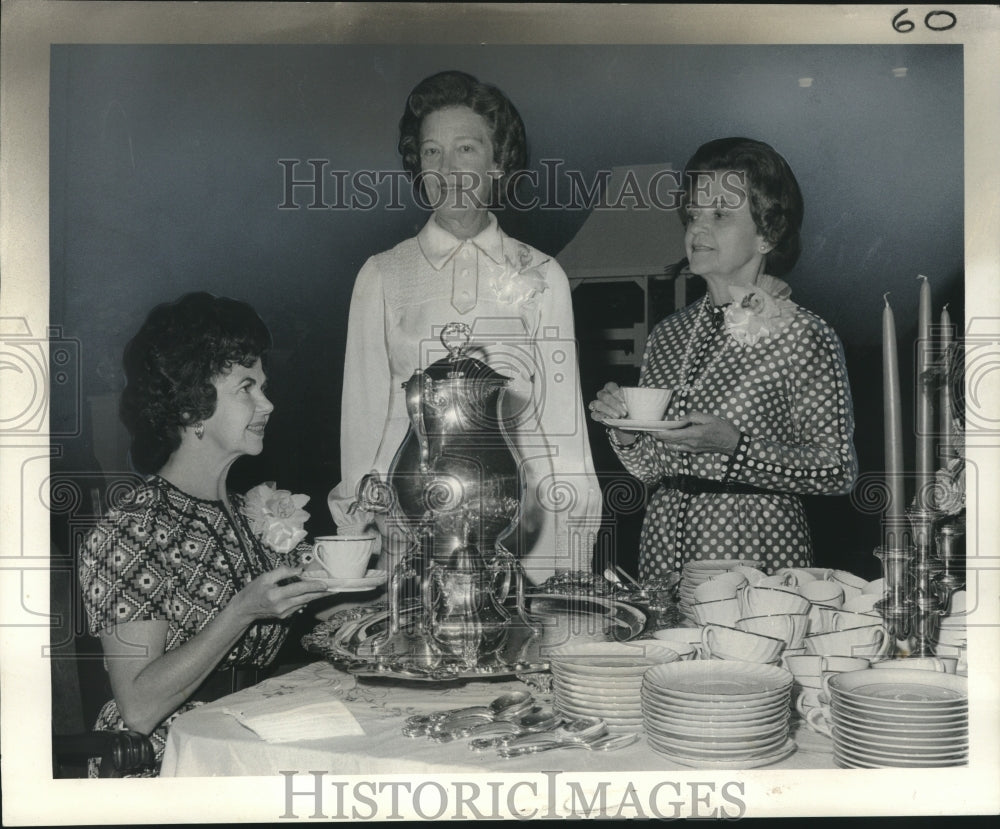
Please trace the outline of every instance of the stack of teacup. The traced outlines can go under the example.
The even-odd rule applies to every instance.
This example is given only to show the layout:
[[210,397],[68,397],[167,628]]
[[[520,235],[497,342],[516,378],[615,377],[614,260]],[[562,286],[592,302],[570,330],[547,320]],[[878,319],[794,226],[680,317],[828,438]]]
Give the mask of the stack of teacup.
[[758,580],[765,575],[760,571],[761,563],[747,559],[726,558],[720,559],[693,560],[684,564],[678,589],[678,606],[683,616],[690,620],[703,624],[694,613],[694,605],[709,600],[696,597],[695,592],[699,586],[708,581],[722,578],[724,584],[731,584],[733,588],[731,594],[727,591],[720,591],[720,596],[725,599],[735,595],[735,591],[744,584]]
[[763,586],[765,577],[756,578],[750,584],[746,574],[734,570],[714,577],[702,583],[695,589],[692,610],[695,620],[701,627],[700,647],[703,658],[777,664],[785,650],[800,651],[808,628],[809,601],[787,589]]
[[825,578],[799,580],[797,592],[811,602],[809,632],[804,641],[806,653],[829,656],[850,656],[877,659],[885,655],[893,643],[875,606],[876,602],[882,597],[883,579],[870,583],[844,570],[830,570]]
[[792,695],[796,709],[803,720],[807,720],[811,710],[818,708],[828,714],[829,698],[826,683],[830,676],[843,672],[868,669],[870,665],[870,660],[862,657],[840,656],[825,656],[813,654],[795,654],[783,656],[782,665],[793,674],[794,679]]

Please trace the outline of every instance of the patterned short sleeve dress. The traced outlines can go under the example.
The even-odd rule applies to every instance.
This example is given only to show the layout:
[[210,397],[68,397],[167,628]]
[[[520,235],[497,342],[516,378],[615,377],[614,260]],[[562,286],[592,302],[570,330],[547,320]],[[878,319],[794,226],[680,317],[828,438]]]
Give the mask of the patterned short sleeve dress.
[[[296,561],[308,547],[301,545],[284,557],[264,547],[252,533],[244,513],[244,498],[231,494],[232,518],[220,501],[207,501],[188,495],[158,476],[152,476],[119,506],[109,512],[87,537],[81,549],[79,565],[83,597],[92,636],[130,621],[159,620],[168,622],[166,652],[181,646],[211,622],[241,588],[258,575],[286,561]],[[237,667],[265,667],[274,659],[287,634],[287,623],[278,620],[253,624],[216,668],[217,672]],[[190,701],[172,714],[150,735],[156,752],[156,769],[144,776],[156,776],[163,752],[168,728],[173,719],[201,702]],[[128,730],[113,698],[103,706],[94,730]],[[91,761],[90,775],[97,776],[97,761]]]
[[662,321],[647,338],[639,385],[675,390],[664,419],[675,420],[697,410],[731,421],[742,433],[734,454],[679,452],[644,432],[628,447],[610,441],[628,472],[652,488],[640,538],[639,574],[644,578],[666,575],[690,560],[741,557],[760,561],[769,569],[812,564],[812,545],[800,494],[846,494],[857,476],[857,460],[853,444],[854,417],[843,349],[838,336],[822,319],[788,299],[788,285],[765,275],[764,316],[746,311],[754,304],[736,302],[724,309],[714,307],[708,295]]

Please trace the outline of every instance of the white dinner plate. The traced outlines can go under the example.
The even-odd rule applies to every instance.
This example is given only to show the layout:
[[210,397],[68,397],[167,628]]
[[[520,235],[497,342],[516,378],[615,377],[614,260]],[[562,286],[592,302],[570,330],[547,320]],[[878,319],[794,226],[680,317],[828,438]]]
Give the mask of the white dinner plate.
[[714,715],[743,717],[762,716],[774,711],[788,709],[790,705],[790,691],[771,692],[751,697],[700,697],[652,688],[647,684],[640,690],[640,697],[646,704],[665,713],[709,717]]
[[846,706],[835,700],[830,707],[835,718],[844,719],[846,724],[873,731],[883,731],[889,733],[914,731],[924,733],[940,731],[959,731],[968,729],[968,712],[964,711],[944,716],[916,716],[908,717],[904,715],[889,717],[885,712],[875,713]]
[[726,740],[707,741],[688,735],[676,735],[651,723],[646,723],[646,733],[663,747],[670,748],[692,756],[716,757],[721,754],[748,756],[769,752],[785,741],[788,736],[788,727],[774,728],[770,732],[749,737],[737,737]]
[[315,570],[305,570],[302,577],[323,582],[329,592],[355,592],[369,590],[384,584],[387,580],[388,571],[374,569],[368,571],[364,577],[352,579],[333,578]]
[[644,700],[643,707],[643,714],[662,726],[678,729],[678,733],[703,733],[708,734],[725,732],[742,735],[744,731],[748,734],[754,731],[770,729],[788,721],[790,717],[790,708],[779,709],[760,717],[756,716],[739,719],[712,719],[675,713],[664,713],[652,707]]
[[788,719],[778,720],[756,728],[751,727],[695,730],[680,728],[676,722],[665,723],[646,713],[644,723],[647,730],[656,732],[668,738],[686,742],[692,741],[703,743],[706,748],[715,747],[720,744],[736,743],[742,741],[752,743],[765,742],[778,733],[788,734]]
[[641,420],[619,419],[609,419],[604,421],[605,425],[630,431],[642,431],[647,432],[669,430],[680,428],[689,425],[690,421],[686,419],[682,420],[653,420],[649,421]]
[[869,753],[875,756],[898,757],[949,757],[958,754],[968,754],[968,740],[964,737],[940,744],[896,743],[889,743],[885,741],[868,739],[863,735],[845,731],[835,725],[833,729],[834,740],[848,748]]
[[699,660],[695,661],[681,661],[653,667],[647,670],[643,684],[655,695],[664,695],[673,698],[697,700],[730,700],[734,702],[767,699],[789,691],[793,682],[793,676],[788,670],[775,666],[732,660]]
[[600,706],[617,705],[626,705],[637,708],[641,706],[638,687],[633,691],[613,691],[609,693],[596,692],[592,689],[581,689],[563,684],[557,680],[553,682],[553,693],[578,703]]
[[794,753],[797,747],[794,741],[790,738],[773,752],[758,757],[726,760],[710,760],[703,758],[692,758],[679,755],[655,744],[647,739],[650,746],[659,754],[669,760],[678,764],[699,769],[716,770],[736,769],[740,770],[764,767],[784,759]]
[[892,767],[930,767],[966,764],[968,755],[966,751],[960,751],[946,754],[929,755],[892,754],[856,749],[839,741],[835,741],[834,746],[835,753],[852,760]]
[[831,708],[878,727],[890,727],[902,724],[923,724],[928,725],[960,722],[968,720],[968,704],[953,707],[930,710],[915,710],[904,706],[896,710],[885,706],[873,706],[842,698],[834,695],[831,701]]
[[557,712],[567,714],[574,718],[599,716],[599,718],[605,722],[608,727],[640,729],[643,725],[642,717],[622,716],[603,714],[598,715],[591,709],[581,709],[555,701],[552,705]]

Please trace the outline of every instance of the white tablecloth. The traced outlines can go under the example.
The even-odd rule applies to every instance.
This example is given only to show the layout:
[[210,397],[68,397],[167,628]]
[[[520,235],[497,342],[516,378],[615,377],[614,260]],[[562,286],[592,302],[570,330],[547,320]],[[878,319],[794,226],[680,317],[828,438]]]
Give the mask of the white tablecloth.
[[[551,767],[554,759],[565,772],[685,769],[654,752],[643,739],[631,746],[611,752],[564,749],[501,760],[494,751],[473,752],[464,740],[441,744],[424,737],[409,738],[402,735],[403,722],[411,715],[487,703],[506,691],[527,688],[518,680],[447,684],[358,679],[324,662],[317,662],[196,709],[177,719],[170,730],[161,772],[162,776],[265,776],[287,771],[378,775],[383,774],[453,772],[534,772]],[[266,742],[227,711],[267,711],[271,699],[275,710],[292,705],[296,695],[312,706],[323,691],[342,701],[360,728],[346,728],[343,735],[290,742]],[[831,740],[808,729],[793,712],[791,735],[797,746],[795,753],[767,768],[778,769],[834,769]],[[533,692],[541,705],[552,701],[544,694]]]

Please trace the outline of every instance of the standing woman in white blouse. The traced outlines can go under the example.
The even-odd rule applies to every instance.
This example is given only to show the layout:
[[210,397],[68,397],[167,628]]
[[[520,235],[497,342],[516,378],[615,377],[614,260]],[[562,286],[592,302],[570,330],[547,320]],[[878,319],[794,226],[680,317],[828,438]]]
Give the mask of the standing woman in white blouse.
[[[370,258],[360,271],[352,294],[346,347],[341,426],[341,481],[328,497],[329,506],[340,533],[355,532],[375,522],[375,515],[351,509],[360,479],[374,471],[384,480],[409,425],[402,385],[416,371],[445,356],[438,336],[449,322],[465,323],[473,331],[469,353],[512,379],[504,398],[505,410],[527,483],[519,530],[503,543],[518,555],[530,579],[539,582],[559,571],[590,570],[595,535],[601,513],[601,496],[593,466],[580,390],[571,296],[566,274],[553,259],[503,233],[490,209],[526,161],[525,131],[518,112],[500,90],[460,71],[444,71],[420,81],[408,97],[400,125],[399,150],[404,164],[433,213],[418,235]],[[392,530],[379,518],[384,547],[399,552],[396,542],[385,543]]]

